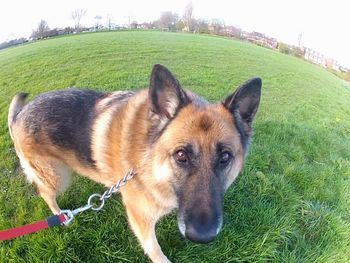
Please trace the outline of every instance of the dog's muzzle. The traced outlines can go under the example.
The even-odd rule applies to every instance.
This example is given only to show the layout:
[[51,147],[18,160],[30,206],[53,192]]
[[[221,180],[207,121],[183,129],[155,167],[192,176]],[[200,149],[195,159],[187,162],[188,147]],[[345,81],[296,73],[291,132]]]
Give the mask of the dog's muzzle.
[[178,226],[180,231],[183,236],[193,242],[205,244],[210,242],[214,240],[220,231],[222,227],[222,217],[209,218],[207,215],[203,214],[198,218],[184,219],[183,215],[178,215]]

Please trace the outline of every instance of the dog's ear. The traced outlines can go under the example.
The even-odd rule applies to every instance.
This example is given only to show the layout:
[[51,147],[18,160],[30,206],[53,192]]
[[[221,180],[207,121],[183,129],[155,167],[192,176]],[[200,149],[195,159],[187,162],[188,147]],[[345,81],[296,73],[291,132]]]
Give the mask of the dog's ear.
[[149,94],[150,103],[151,107],[151,111],[156,114],[161,118],[165,118],[169,120],[173,118],[178,110],[188,104],[189,100],[185,92],[181,87],[178,81],[167,68],[160,64],[156,64],[153,68],[151,75]]
[[257,111],[260,102],[262,82],[260,78],[252,78],[239,87],[234,93],[226,98],[223,104],[234,116],[237,121],[241,121],[243,125],[243,130],[247,136],[251,136],[252,130],[252,122]]

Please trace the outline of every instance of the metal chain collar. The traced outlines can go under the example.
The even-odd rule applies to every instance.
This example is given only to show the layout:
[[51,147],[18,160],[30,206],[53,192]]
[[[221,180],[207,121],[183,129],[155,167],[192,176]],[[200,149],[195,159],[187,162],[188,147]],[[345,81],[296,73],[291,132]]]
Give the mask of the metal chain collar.
[[[63,224],[65,225],[69,225],[73,220],[75,215],[90,209],[96,211],[98,211],[102,209],[104,205],[106,200],[111,197],[113,193],[115,193],[119,192],[121,187],[127,184],[127,182],[133,178],[136,173],[135,174],[133,170],[130,170],[130,171],[126,173],[124,177],[111,187],[102,194],[95,193],[91,195],[89,197],[86,205],[75,209],[73,210],[61,210],[60,213],[65,215],[67,219],[66,220]],[[99,203],[101,204],[97,205],[92,201],[94,201],[101,202]]]

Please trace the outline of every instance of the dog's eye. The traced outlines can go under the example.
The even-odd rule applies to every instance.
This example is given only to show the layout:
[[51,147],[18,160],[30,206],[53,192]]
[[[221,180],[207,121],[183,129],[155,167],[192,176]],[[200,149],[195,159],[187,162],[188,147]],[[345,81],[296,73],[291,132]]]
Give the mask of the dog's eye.
[[224,165],[229,164],[227,163],[231,160],[232,156],[231,153],[227,151],[222,151],[224,152],[220,153],[219,159],[219,163],[222,165]]
[[184,164],[188,162],[188,157],[187,153],[183,150],[179,150],[175,153],[175,157],[174,155],[176,161],[181,164]]

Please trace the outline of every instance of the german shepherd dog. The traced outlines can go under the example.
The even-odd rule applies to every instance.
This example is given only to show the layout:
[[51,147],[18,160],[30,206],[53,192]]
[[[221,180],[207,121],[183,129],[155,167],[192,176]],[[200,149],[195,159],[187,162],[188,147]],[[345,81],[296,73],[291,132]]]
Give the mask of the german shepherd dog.
[[152,70],[149,89],[135,92],[131,91],[119,91],[108,93],[73,88],[43,93],[26,105],[25,100],[28,94],[20,93],[13,98],[9,109],[8,122],[11,137],[22,167],[29,181],[35,184],[40,194],[54,214],[60,214],[60,209],[56,201],[57,195],[65,190],[70,184],[72,170],[110,188],[132,168],[136,173],[135,177],[126,186],[121,188],[122,199],[126,209],[130,225],[146,253],[153,262],[170,262],[160,248],[155,233],[156,221],[177,207],[177,218],[179,230],[184,237],[194,242],[205,243],[211,242],[218,234],[223,224],[223,195],[241,171],[247,154],[252,135],[252,122],[259,106],[262,82],[260,78],[254,78],[246,82],[221,103],[211,104],[197,95],[182,88],[178,81],[166,67],[156,64]]

